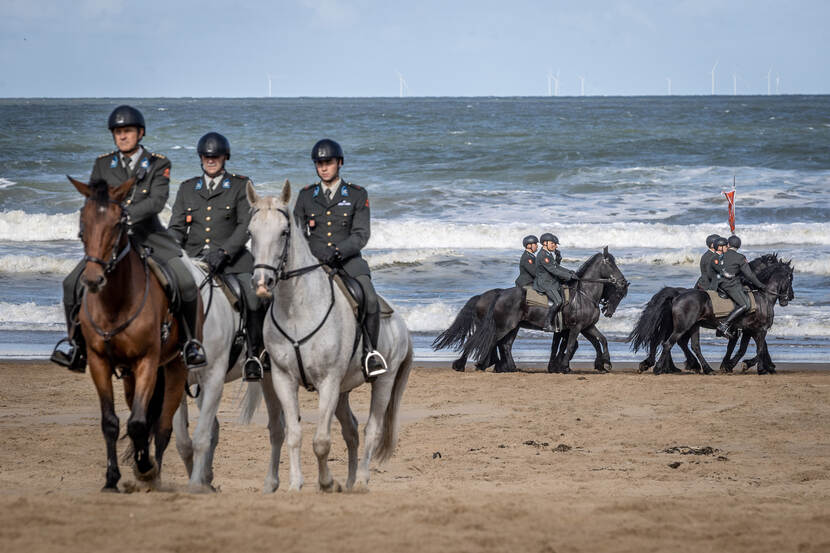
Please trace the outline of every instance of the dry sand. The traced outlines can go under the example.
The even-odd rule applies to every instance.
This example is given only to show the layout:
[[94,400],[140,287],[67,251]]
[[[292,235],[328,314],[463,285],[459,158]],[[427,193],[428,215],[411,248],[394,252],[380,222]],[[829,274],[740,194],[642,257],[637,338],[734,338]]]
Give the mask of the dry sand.
[[[619,551],[828,552],[830,541],[830,371],[792,371],[773,376],[659,376],[632,373],[551,375],[543,373],[485,374],[426,367],[414,370],[404,398],[399,447],[392,461],[374,470],[369,494],[324,495],[316,491],[316,469],[311,443],[316,397],[301,391],[304,415],[303,468],[307,486],[299,493],[260,494],[269,450],[263,413],[248,427],[235,423],[239,383],[228,385],[220,413],[221,431],[215,466],[217,494],[193,496],[183,492],[186,472],[172,442],[164,463],[165,492],[100,494],[106,466],[97,399],[89,375],[75,375],[46,363],[0,363],[0,551],[324,551],[518,551],[522,552]],[[345,480],[345,449],[335,421],[332,466],[336,477]],[[369,390],[353,392],[352,405],[363,422]],[[714,448],[711,454],[668,453],[663,450],[680,446]],[[134,482],[130,468],[122,466],[122,485]],[[122,398],[118,406],[123,428],[127,416]],[[285,454],[279,477],[288,482]]]

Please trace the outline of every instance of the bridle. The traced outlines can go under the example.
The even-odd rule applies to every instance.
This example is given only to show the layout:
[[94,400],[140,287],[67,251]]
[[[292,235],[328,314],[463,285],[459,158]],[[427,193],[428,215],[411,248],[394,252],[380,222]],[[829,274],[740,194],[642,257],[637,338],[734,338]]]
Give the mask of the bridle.
[[118,205],[121,210],[118,223],[115,224],[118,228],[118,234],[113,244],[111,256],[109,261],[105,261],[99,258],[85,254],[83,258],[83,262],[91,262],[102,266],[105,274],[111,273],[119,262],[124,259],[131,249],[131,242],[128,237],[123,248],[118,252],[117,247],[125,233],[129,234],[129,230],[127,230],[128,216],[124,204],[113,200],[107,200],[108,203]]
[[[283,248],[279,258],[279,262],[277,266],[263,263],[255,264],[254,269],[260,268],[273,271],[276,277],[273,284],[265,287],[270,291],[281,281],[288,280],[305,274],[323,266],[325,263],[318,263],[290,271],[285,270],[291,236],[291,219],[287,210],[279,208],[277,209],[286,219],[287,224],[281,235],[285,237]],[[312,331],[302,338],[296,339],[290,336],[279,324],[274,313],[274,302],[272,302],[269,311],[271,320],[277,329],[293,346],[302,383],[308,391],[314,391],[314,386],[308,380],[305,370],[300,349],[300,345],[304,344],[320,330],[327,320],[333,308],[335,301],[333,273],[329,273],[328,277],[330,288],[330,303],[322,320]]]

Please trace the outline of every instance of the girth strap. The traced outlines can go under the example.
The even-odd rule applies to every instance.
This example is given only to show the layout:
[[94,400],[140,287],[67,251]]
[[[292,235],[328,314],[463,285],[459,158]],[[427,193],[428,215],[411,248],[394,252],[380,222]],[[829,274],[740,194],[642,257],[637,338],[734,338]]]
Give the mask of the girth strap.
[[288,340],[292,343],[297,361],[298,368],[303,386],[310,392],[315,390],[314,386],[309,383],[305,370],[300,349],[300,346],[306,342],[320,330],[328,318],[335,302],[334,287],[333,279],[332,275],[328,275],[330,286],[330,290],[331,300],[325,315],[319,324],[308,334],[304,337],[298,340],[293,338],[280,326],[275,317],[274,312],[274,306],[277,301],[272,301],[271,307],[269,311],[271,319],[278,331]]

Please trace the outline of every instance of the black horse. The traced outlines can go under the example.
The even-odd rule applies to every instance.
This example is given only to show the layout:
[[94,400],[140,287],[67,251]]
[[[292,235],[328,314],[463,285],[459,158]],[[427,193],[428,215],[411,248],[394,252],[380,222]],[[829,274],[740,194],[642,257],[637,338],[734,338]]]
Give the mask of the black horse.
[[[656,351],[661,342],[657,340],[651,340],[651,337],[658,333],[658,326],[662,325],[671,324],[671,317],[669,312],[665,312],[666,320],[643,316],[647,311],[652,312],[667,302],[671,302],[682,293],[693,289],[678,287],[665,287],[651,298],[627,340],[635,352],[647,344],[649,348],[648,357],[639,364],[639,371],[644,372],[654,367],[656,360]],[[683,351],[686,358],[686,370],[699,373],[703,369],[697,358],[689,348],[689,341],[694,340],[692,349],[699,350],[699,334],[694,331],[680,337],[677,343]],[[730,372],[744,354],[746,350],[750,336],[744,335],[738,352],[735,357],[730,357],[740,335],[738,331],[729,341],[726,352],[721,364],[721,371]],[[780,262],[776,252],[760,256],[750,261],[750,267],[756,274],[764,268]],[[666,372],[675,373],[682,372],[669,356],[669,366]],[[757,357],[745,361],[745,366],[752,366],[757,363]],[[714,329],[716,327],[702,321],[701,326]]]
[[[658,343],[662,348],[662,353],[654,368],[655,374],[672,372],[671,347],[681,339],[692,339],[694,352],[706,373],[714,372],[700,353],[698,334],[701,323],[713,328],[717,323],[708,294],[700,290],[685,290],[668,301],[653,301],[662,294],[665,299],[671,295],[663,289],[646,306],[632,334],[637,343],[646,344],[656,349]],[[766,374],[776,372],[766,346],[766,333],[773,323],[775,302],[785,307],[794,297],[792,285],[793,269],[790,262],[779,261],[758,271],[758,277],[766,286],[765,291],[754,291],[757,307],[755,312],[741,317],[736,323],[736,327],[756,342],[758,374]],[[653,333],[649,336],[643,334],[647,328]]]
[[[449,328],[439,335],[433,342],[433,349],[453,348],[462,352],[461,356],[453,362],[453,369],[463,372],[468,356],[476,360],[476,366],[480,371],[495,363],[495,372],[516,371],[512,353],[512,344],[520,328],[542,329],[548,307],[527,306],[524,289],[516,287],[506,289],[493,289],[469,299]],[[606,372],[612,368],[606,339],[595,326],[601,310],[605,316],[611,317],[627,292],[629,284],[616,264],[615,258],[606,248],[586,261],[577,271],[580,280],[572,290],[573,297],[562,309],[563,326],[568,330],[556,334],[552,346],[548,372],[569,372],[569,362],[576,350],[578,334],[583,334],[596,348],[595,370]],[[557,338],[566,340],[566,345],[559,350]]]

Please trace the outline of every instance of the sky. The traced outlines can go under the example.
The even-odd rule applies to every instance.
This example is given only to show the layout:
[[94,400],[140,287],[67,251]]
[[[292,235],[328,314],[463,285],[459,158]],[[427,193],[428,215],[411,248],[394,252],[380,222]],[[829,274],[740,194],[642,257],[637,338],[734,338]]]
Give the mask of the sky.
[[267,97],[270,73],[272,96],[387,97],[400,95],[402,76],[407,96],[543,96],[556,91],[556,75],[561,96],[585,95],[667,95],[670,78],[672,94],[711,94],[714,63],[716,93],[766,94],[768,89],[784,94],[830,94],[830,32],[830,0],[585,0],[581,2],[553,0],[243,0],[237,3],[209,0],[0,0],[0,97]]

